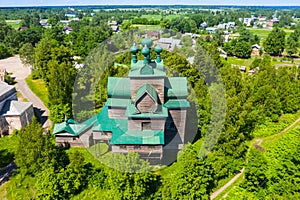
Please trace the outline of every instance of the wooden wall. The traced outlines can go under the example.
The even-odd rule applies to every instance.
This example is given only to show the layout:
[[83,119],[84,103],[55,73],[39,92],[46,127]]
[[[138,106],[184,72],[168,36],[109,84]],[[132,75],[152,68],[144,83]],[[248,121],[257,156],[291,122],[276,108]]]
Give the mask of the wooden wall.
[[56,136],[56,144],[59,145],[65,146],[80,147],[89,147],[92,145],[93,145],[92,131],[93,130],[89,129],[87,131],[83,133],[79,136],[71,137],[73,136]]
[[171,118],[172,118],[177,130],[180,137],[183,143],[186,141],[184,141],[185,135],[186,118],[186,109],[173,109],[175,110],[169,109],[169,111]]
[[131,97],[132,101],[135,101],[136,93],[141,86],[143,86],[144,83],[146,83],[150,84],[157,90],[159,99],[162,104],[164,103],[164,77],[156,77],[154,78],[130,78],[130,85]]
[[154,130],[164,130],[165,124],[165,119],[135,119],[129,118],[128,121],[128,130],[142,130],[142,122],[150,122],[151,124],[151,129]]
[[125,116],[126,108],[110,107],[109,106],[108,113],[109,118],[128,118]]
[[149,94],[148,95],[147,93],[143,95],[137,103],[137,108],[138,108],[140,112],[145,113],[150,113],[156,110],[157,106],[157,103],[151,98]]

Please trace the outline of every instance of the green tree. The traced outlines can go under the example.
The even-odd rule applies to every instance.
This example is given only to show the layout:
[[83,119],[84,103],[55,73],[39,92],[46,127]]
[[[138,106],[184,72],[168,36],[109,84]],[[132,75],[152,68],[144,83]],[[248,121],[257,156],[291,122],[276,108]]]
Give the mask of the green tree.
[[31,43],[26,43],[20,48],[19,52],[20,58],[23,64],[25,65],[29,65],[33,66],[34,64],[34,48]]
[[124,20],[122,23],[121,30],[124,31],[131,30],[132,28],[132,24],[130,20]]
[[159,182],[156,175],[149,171],[151,170],[148,162],[139,158],[139,155],[136,153],[130,152],[126,155],[122,154],[114,154],[109,158],[105,158],[105,164],[111,168],[106,169],[106,174],[105,187],[110,190],[109,199],[143,199],[151,197],[159,187]]
[[205,158],[198,157],[199,155],[199,149],[194,145],[189,145],[188,147],[186,146],[184,150],[179,157],[177,163],[172,166],[172,172],[167,176],[163,178],[162,198],[165,199],[208,199],[211,191],[213,187],[213,173],[212,168]]
[[298,50],[299,44],[298,40],[299,36],[297,37],[295,33],[293,33],[288,37],[286,46],[286,50],[289,56],[292,56],[293,54],[297,54]]
[[170,20],[167,18],[163,18],[161,22],[160,23],[160,27],[163,29],[169,29],[170,27]]
[[[66,105],[70,108],[63,107],[62,111],[64,112],[69,111],[65,114],[70,116],[72,101],[72,94],[75,80],[77,72],[73,64],[70,50],[67,48],[62,46],[54,49],[55,55],[52,55],[53,59],[48,62],[49,71],[48,80],[49,80],[48,85],[48,89],[49,93],[48,94],[50,108],[52,114],[57,113],[62,113],[61,112],[52,111],[57,109],[56,105]],[[63,117],[60,115],[58,116],[52,116],[52,118],[59,119]]]
[[80,192],[86,187],[88,183],[88,178],[87,180],[88,173],[91,169],[91,164],[85,163],[83,155],[76,151],[76,152],[70,155],[70,162],[67,166],[56,169],[51,166],[46,168],[37,175],[37,183],[36,181],[37,194],[36,195],[37,199],[69,199]]
[[270,32],[264,43],[264,48],[265,52],[273,56],[278,56],[282,54],[284,50],[285,46],[285,32],[282,30],[278,28],[274,28],[271,33]]
[[251,44],[248,42],[242,41],[238,41],[236,44],[236,45],[233,51],[234,55],[240,58],[250,58],[251,56]]
[[21,129],[18,134],[18,143],[17,148],[15,154],[16,163],[19,168],[23,174],[27,174],[34,175],[39,172],[45,167],[45,168],[50,165],[55,168],[58,168],[64,164],[67,160],[65,155],[60,149],[56,147],[52,140],[51,136],[49,135],[44,136],[42,127],[40,123],[34,118],[32,122],[25,128]]
[[249,192],[258,192],[261,188],[265,188],[267,184],[267,179],[266,175],[267,167],[267,161],[264,156],[264,154],[257,149],[251,148],[248,157],[247,164],[245,172],[245,186]]
[[34,69],[33,70],[37,73],[38,77],[43,79],[47,84],[48,82],[49,69],[49,65],[48,63],[52,58],[52,52],[54,47],[58,47],[59,45],[59,43],[55,40],[44,37],[37,45],[35,49],[34,65]]
[[0,59],[6,58],[10,56],[11,56],[11,54],[9,50],[5,45],[0,43]]

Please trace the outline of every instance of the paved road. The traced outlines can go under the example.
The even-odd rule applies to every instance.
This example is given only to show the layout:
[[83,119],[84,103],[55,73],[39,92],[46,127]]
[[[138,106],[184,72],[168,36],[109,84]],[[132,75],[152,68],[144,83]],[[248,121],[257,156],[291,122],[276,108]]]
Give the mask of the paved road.
[[13,172],[17,169],[17,167],[14,161],[15,160],[11,161],[11,163],[10,163],[0,171],[0,186],[4,183],[8,181],[10,176],[11,176]]
[[49,114],[49,110],[47,108],[43,103],[30,89],[27,85],[25,81],[25,78],[29,76],[31,72],[30,66],[24,66],[21,62],[19,56],[16,56],[0,60],[0,68],[4,68],[9,72],[13,73],[12,77],[15,77],[16,82],[15,86],[17,90],[21,93],[23,97],[27,98],[30,102],[32,102],[35,109],[37,111],[41,114],[41,120],[43,124],[43,128],[47,128],[51,126],[51,122],[48,118]]

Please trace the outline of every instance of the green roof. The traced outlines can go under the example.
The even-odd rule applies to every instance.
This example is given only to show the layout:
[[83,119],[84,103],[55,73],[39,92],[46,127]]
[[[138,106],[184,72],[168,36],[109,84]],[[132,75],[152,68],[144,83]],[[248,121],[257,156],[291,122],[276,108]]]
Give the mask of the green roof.
[[144,65],[140,70],[140,74],[143,75],[153,75],[154,74],[154,70],[153,69],[150,65],[146,64],[144,64]]
[[161,106],[158,108],[157,108],[156,112],[150,113],[144,113],[136,112],[137,109],[133,103],[130,103],[128,106],[126,111],[125,114],[127,117],[136,118],[163,118],[168,117],[168,110],[165,106]]
[[65,121],[59,124],[55,124],[53,134],[59,136],[77,136],[79,135],[90,126],[87,124],[81,123],[83,124],[69,124],[69,123]]
[[110,77],[108,78],[107,91],[108,97],[121,98],[130,98],[131,95],[130,90],[130,82],[129,78],[124,78]]
[[169,109],[170,108],[185,108],[190,107],[190,105],[188,101],[187,100],[177,99],[171,99],[167,101],[164,105],[165,106]]
[[129,130],[124,133],[114,134],[113,133],[111,140],[110,139],[110,144],[119,145],[126,144],[145,145],[163,145],[164,143],[164,131],[162,130],[146,130],[142,131],[136,130]]
[[108,98],[105,105],[111,107],[127,107],[128,103],[132,100],[128,99],[116,98]]
[[113,118],[109,118],[108,113],[108,107],[106,106],[104,106],[101,111],[96,117],[97,117],[97,120],[92,129],[94,131],[109,131],[113,133],[119,130],[120,129],[124,131],[122,132],[126,131],[128,126],[127,119]]
[[159,101],[158,100],[158,96],[157,92],[153,86],[151,84],[145,83],[144,82],[143,86],[141,86],[138,90],[136,94],[136,99],[135,97],[136,101],[134,102],[136,102],[146,93],[148,93],[155,102]]
[[152,61],[148,64],[146,64],[141,60],[140,60],[136,63],[131,62],[131,67],[128,77],[165,77],[166,75],[165,71],[164,70],[163,64],[159,63],[156,63],[156,61]]
[[165,85],[167,93],[167,97],[170,98],[186,98],[188,94],[187,85],[187,81],[186,77],[171,77],[165,80]]

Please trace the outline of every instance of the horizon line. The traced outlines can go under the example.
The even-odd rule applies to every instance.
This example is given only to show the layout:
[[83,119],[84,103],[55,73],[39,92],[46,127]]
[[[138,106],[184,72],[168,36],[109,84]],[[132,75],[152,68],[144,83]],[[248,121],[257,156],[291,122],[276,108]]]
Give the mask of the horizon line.
[[236,5],[232,4],[157,4],[153,5],[149,4],[133,4],[135,5],[129,4],[61,4],[45,5],[39,4],[41,5],[34,5],[30,4],[32,5],[0,5],[0,8],[18,8],[25,7],[23,8],[30,7],[53,7],[57,6],[66,7],[73,7],[86,6],[108,6],[106,7],[113,6],[158,6],[227,6],[240,7],[238,6],[245,7],[300,7],[300,4],[296,5],[285,5],[271,4],[259,5],[251,4],[253,5],[247,4],[238,4],[240,5],[234,4]]

